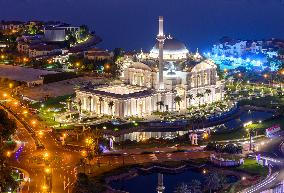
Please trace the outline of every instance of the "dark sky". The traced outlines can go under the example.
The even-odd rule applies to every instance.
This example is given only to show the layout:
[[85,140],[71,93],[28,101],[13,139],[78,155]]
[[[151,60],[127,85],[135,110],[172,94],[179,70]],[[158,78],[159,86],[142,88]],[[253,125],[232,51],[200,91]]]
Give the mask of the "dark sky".
[[165,19],[165,31],[185,43],[192,51],[198,47],[203,50],[207,49],[222,36],[226,35],[238,38],[264,38],[275,37],[284,38],[284,0],[0,0],[0,19],[9,20],[58,20],[74,24],[86,24],[93,29],[102,37],[104,41],[100,46],[106,48],[111,49],[115,47],[122,47],[126,49],[138,49],[142,48],[148,50],[152,47],[157,31],[157,19],[158,15],[163,15]]

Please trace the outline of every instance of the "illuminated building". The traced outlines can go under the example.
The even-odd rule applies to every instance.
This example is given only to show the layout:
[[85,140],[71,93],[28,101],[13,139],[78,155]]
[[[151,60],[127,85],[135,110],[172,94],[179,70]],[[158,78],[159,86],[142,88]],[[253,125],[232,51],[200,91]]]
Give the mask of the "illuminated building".
[[127,117],[134,116],[143,117],[149,115],[155,111],[186,111],[187,108],[193,105],[197,106],[201,104],[210,103],[221,100],[224,94],[223,89],[224,85],[217,75],[217,66],[210,60],[204,60],[198,52],[194,54],[190,54],[184,44],[171,37],[166,38],[163,32],[163,17],[159,17],[159,32],[157,36],[157,42],[149,54],[141,52],[134,57],[126,57],[121,63],[122,67],[122,71],[120,79],[122,83],[91,88],[83,88],[76,91],[77,100],[81,102],[83,110],[98,114],[104,114],[122,117]]

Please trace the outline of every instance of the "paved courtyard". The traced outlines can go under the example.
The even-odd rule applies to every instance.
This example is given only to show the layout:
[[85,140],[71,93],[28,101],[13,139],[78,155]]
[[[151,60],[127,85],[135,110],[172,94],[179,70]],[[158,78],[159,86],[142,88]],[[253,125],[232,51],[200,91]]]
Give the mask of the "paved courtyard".
[[6,78],[12,80],[23,82],[30,82],[34,81],[41,80],[40,76],[50,74],[54,74],[58,72],[45,70],[31,68],[23,67],[19,66],[7,65],[0,64],[0,77],[2,78]]
[[75,93],[75,88],[81,86],[87,85],[90,81],[94,84],[98,84],[103,83],[103,79],[95,79],[92,77],[83,76],[85,77],[80,77],[66,80],[52,83],[46,84],[40,86],[28,88],[24,88],[21,92],[24,96],[30,99],[35,100],[43,100],[46,95],[50,97],[56,97],[66,95],[70,95]]

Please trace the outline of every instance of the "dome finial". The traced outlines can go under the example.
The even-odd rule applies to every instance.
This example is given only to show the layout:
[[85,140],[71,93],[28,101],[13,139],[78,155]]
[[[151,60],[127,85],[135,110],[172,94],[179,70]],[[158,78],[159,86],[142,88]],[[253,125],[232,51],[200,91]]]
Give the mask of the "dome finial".
[[169,34],[167,39],[173,39],[173,37]]

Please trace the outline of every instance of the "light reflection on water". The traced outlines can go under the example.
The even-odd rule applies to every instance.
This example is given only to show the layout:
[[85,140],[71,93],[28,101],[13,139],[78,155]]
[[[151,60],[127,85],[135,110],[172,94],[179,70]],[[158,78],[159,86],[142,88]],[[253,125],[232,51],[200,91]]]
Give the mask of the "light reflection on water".
[[[135,132],[124,134],[119,137],[115,137],[115,141],[121,141],[125,140],[138,141],[146,140],[150,138],[156,138],[171,139],[184,135],[188,133],[188,131],[174,131],[170,132],[156,131],[154,132],[149,131],[145,132]],[[250,112],[243,113],[240,117],[233,119],[229,121],[224,124],[228,129],[231,129],[240,127],[245,123],[249,121],[258,122],[258,121],[262,121],[271,117],[272,117],[273,114],[268,112],[256,111],[252,111]]]

